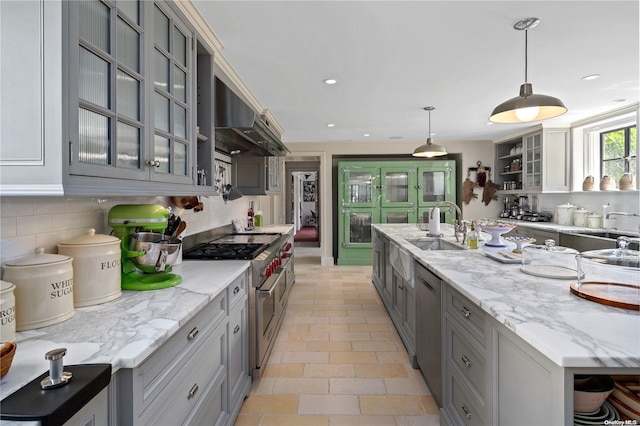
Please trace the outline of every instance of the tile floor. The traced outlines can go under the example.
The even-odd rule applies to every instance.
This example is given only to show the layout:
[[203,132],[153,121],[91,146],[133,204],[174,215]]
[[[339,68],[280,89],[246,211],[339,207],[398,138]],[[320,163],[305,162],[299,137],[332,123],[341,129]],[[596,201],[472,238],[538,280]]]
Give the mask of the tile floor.
[[296,246],[296,282],[291,292],[286,315],[275,346],[262,377],[253,383],[250,396],[245,399],[234,426],[280,426],[284,425],[325,426],[379,426],[440,425],[438,409],[419,371],[412,368],[406,351],[371,281],[371,267],[351,266],[321,266],[317,249]]

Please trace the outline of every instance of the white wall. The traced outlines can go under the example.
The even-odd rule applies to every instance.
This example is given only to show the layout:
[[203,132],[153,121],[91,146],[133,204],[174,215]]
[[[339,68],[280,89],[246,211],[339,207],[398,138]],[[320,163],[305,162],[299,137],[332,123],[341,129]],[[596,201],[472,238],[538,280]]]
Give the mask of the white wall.
[[[135,204],[158,203],[171,207],[170,200],[166,197],[115,197],[111,198],[73,197],[0,197],[0,263],[4,264],[9,260],[32,254],[37,247],[43,247],[47,253],[57,253],[57,244],[62,241],[85,233],[88,228],[95,228],[97,233],[110,233],[111,229],[107,225],[107,213],[110,208],[119,204]],[[200,197],[205,206],[202,212],[195,213],[191,210],[174,209],[173,213],[179,216],[188,224],[183,236],[190,235],[213,228],[230,224],[232,219],[246,220],[249,202],[258,198],[245,196],[225,204],[220,196]],[[266,225],[277,222],[265,222]]]

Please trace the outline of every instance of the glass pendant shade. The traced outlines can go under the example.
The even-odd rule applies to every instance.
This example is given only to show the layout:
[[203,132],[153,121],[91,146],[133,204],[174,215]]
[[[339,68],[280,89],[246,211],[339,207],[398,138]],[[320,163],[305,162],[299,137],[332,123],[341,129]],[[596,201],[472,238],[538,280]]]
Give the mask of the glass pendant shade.
[[525,30],[525,83],[521,85],[519,96],[510,99],[497,106],[492,113],[489,120],[496,123],[518,123],[543,120],[560,116],[568,110],[560,99],[550,96],[533,94],[532,84],[527,82],[527,67],[528,51],[527,47],[528,35],[528,30],[536,26],[541,21],[537,18],[525,18],[514,25],[515,30]]

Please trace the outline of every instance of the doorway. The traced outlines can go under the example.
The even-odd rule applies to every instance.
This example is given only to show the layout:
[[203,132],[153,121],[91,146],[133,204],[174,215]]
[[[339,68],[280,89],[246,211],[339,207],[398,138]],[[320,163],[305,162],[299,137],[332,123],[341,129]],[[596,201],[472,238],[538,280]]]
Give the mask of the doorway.
[[293,223],[295,231],[294,242],[296,246],[305,247],[320,247],[320,219],[319,210],[320,206],[319,191],[319,162],[286,162],[287,187],[286,191],[287,195],[286,206],[287,223]]

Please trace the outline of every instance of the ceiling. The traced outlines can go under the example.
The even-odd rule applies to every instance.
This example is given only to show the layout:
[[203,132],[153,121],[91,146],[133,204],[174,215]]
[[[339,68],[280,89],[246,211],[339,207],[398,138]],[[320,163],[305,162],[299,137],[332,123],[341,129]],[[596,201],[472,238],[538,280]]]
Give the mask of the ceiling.
[[[486,124],[494,107],[517,95],[524,80],[525,34],[512,28],[515,22],[526,17],[538,17],[541,24],[528,31],[528,79],[535,93],[559,97],[570,110],[564,115],[546,122],[557,124],[571,123],[637,103],[639,98],[639,1],[326,1],[231,1],[191,0],[224,45],[221,53],[263,107],[270,110],[284,129],[283,142],[353,141],[357,142],[394,140],[424,143],[428,132],[428,113],[422,108],[432,105],[431,126],[434,142],[469,140],[495,140],[535,124]],[[599,79],[583,81],[582,77],[600,73]],[[325,85],[323,79],[337,78],[337,85]]]

